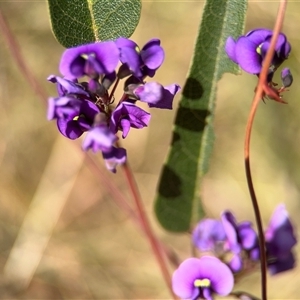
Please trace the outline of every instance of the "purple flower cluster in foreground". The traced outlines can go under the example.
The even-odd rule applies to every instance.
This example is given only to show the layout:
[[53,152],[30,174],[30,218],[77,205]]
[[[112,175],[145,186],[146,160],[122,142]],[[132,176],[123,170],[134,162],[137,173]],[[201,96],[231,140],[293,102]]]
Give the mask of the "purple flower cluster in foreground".
[[[202,220],[195,228],[192,236],[194,245],[201,251],[208,251],[214,253],[217,257],[222,257],[226,256],[231,258],[226,262],[234,273],[242,271],[246,267],[258,261],[260,256],[259,251],[257,232],[253,229],[251,222],[247,221],[238,223],[231,212],[226,211],[221,214],[221,220],[209,219]],[[266,231],[265,236],[267,251],[268,268],[271,274],[275,274],[294,268],[295,259],[292,250],[297,242],[292,225],[284,205],[280,204],[275,210],[272,216]]]
[[[214,256],[203,256],[200,258],[191,258],[184,260],[173,274],[172,283],[173,290],[176,295],[182,299],[189,299],[193,300],[200,299],[212,300],[214,294],[225,296],[232,292],[234,284],[234,275],[242,271],[251,271],[259,261],[260,257],[257,234],[253,228],[251,222],[247,221],[238,223],[233,215],[230,211],[226,211],[221,214],[221,220],[209,219],[205,219],[199,222],[193,231],[192,236],[193,243],[200,251],[208,253]],[[279,204],[275,210],[265,233],[268,268],[271,274],[275,274],[292,269],[295,264],[295,258],[292,249],[297,243],[293,228],[284,204]]]
[[[87,133],[83,143],[83,150],[91,149],[95,152],[102,152],[107,168],[116,173],[116,165],[126,162],[126,150],[115,145],[118,138],[115,133],[122,130],[122,137],[126,138],[131,128],[139,129],[148,126],[151,116],[148,112],[136,105],[137,101],[146,102],[150,108],[172,109],[173,98],[180,89],[179,85],[175,84],[164,86],[156,82],[146,82],[144,78],[154,76],[156,71],[162,64],[164,60],[164,51],[158,39],[152,39],[140,50],[136,43],[126,38],[120,38],[114,41],[108,41],[83,45],[65,50],[61,58],[59,69],[63,77],[51,75],[47,79],[57,86],[58,97],[50,97],[48,103],[48,112],[47,116],[49,120],[56,119],[58,129],[62,135],[70,139],[77,139],[85,132]],[[125,79],[122,97],[115,106],[111,105],[115,102],[114,92],[121,79]]]

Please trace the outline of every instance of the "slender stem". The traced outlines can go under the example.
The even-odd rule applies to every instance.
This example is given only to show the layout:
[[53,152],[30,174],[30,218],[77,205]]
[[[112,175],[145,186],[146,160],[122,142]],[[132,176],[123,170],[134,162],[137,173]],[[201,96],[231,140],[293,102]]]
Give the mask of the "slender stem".
[[167,285],[173,298],[173,299],[177,299],[172,290],[171,283],[170,275],[163,256],[162,250],[159,244],[159,242],[155,236],[153,231],[150,225],[150,223],[145,212],[141,197],[137,186],[132,172],[128,164],[126,162],[123,166],[123,170],[129,186],[133,196],[137,211],[140,216],[140,218],[142,225],[151,245],[154,254],[160,267],[162,274]]
[[259,207],[254,188],[251,174],[250,161],[250,145],[251,133],[254,119],[257,108],[259,103],[262,98],[264,91],[267,95],[269,87],[267,83],[267,73],[274,54],[275,48],[276,43],[282,26],[287,2],[287,0],[281,0],[276,20],[270,45],[266,57],[264,61],[262,70],[259,77],[259,81],[249,115],[246,128],[244,151],[245,167],[246,174],[248,185],[256,220],[259,236],[259,243],[261,263],[261,276],[262,300],[267,300],[267,261],[265,247],[265,241],[264,234]]
[[17,64],[24,76],[28,81],[32,88],[40,98],[44,100],[45,102],[47,98],[47,94],[41,86],[34,75],[33,74],[28,67],[20,51],[20,47],[14,38],[12,33],[4,16],[0,9],[0,30],[5,41],[10,51],[13,58],[15,58]]

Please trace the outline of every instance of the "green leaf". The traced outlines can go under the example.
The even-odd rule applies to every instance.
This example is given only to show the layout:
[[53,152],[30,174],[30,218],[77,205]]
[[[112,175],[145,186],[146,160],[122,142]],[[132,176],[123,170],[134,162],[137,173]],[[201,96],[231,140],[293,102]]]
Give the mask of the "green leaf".
[[240,69],[227,58],[223,47],[228,36],[237,37],[243,33],[247,4],[247,0],[207,0],[204,10],[201,24],[195,47],[194,55],[188,77],[182,92],[182,98],[177,112],[169,156],[162,172],[155,207],[156,214],[159,221],[165,229],[176,232],[182,232],[187,231],[204,216],[200,195],[201,180],[207,171],[214,141],[213,121],[216,97],[217,82],[225,72],[238,73]]
[[130,37],[134,31],[139,21],[141,9],[141,0],[48,0],[49,10],[53,33],[59,42],[67,48],[91,42],[109,40],[117,38],[121,36],[126,37]]

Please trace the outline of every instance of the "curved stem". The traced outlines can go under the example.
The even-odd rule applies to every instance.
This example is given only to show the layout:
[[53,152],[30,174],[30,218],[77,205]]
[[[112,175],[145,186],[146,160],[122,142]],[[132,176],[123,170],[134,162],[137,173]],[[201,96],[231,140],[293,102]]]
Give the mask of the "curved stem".
[[287,4],[287,0],[281,0],[276,20],[270,45],[266,57],[264,61],[262,70],[259,77],[259,81],[249,115],[246,128],[245,141],[244,151],[245,169],[247,180],[249,190],[255,215],[258,230],[259,238],[259,243],[261,263],[261,284],[262,300],[267,300],[267,260],[265,248],[265,241],[264,234],[259,207],[254,188],[251,174],[250,161],[250,145],[251,133],[254,119],[257,108],[260,100],[262,99],[263,93],[268,94],[270,88],[267,83],[267,73],[274,54],[275,48],[276,43],[281,29]]
[[154,234],[149,221],[145,212],[141,197],[137,186],[132,172],[128,164],[126,163],[122,165],[124,173],[131,191],[136,207],[137,211],[140,216],[140,218],[142,225],[151,245],[152,249],[157,261],[160,268],[165,281],[173,298],[173,299],[177,299],[172,290],[171,281],[170,275],[166,264],[163,255],[162,250],[159,244],[159,242]]

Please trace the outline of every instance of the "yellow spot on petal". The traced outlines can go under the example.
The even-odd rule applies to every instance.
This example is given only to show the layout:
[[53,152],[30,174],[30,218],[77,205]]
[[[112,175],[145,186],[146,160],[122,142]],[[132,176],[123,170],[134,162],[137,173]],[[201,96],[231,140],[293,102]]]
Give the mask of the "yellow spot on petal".
[[261,52],[261,48],[263,44],[261,44],[256,48],[256,52],[260,55],[263,54]]
[[140,50],[138,46],[136,46],[135,49],[137,53],[140,53]]
[[79,118],[79,116],[76,116],[72,119],[75,121],[77,121]]
[[210,287],[211,283],[212,282],[208,279],[207,278],[203,279],[196,279],[194,282],[194,286],[197,287],[202,287],[202,288],[206,287]]

